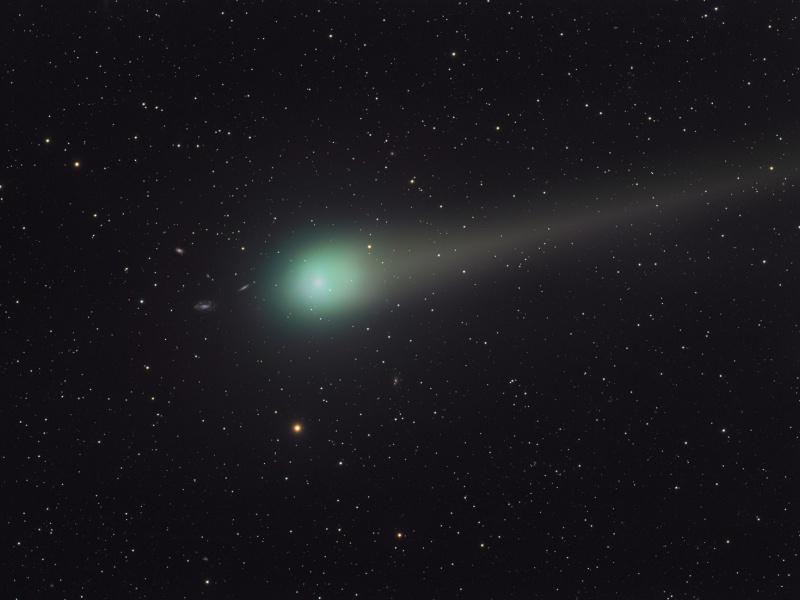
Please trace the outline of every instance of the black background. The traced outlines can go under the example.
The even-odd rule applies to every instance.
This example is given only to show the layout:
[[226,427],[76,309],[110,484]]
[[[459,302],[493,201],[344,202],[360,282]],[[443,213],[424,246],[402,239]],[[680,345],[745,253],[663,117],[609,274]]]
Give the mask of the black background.
[[[2,35],[2,257],[2,416],[3,568],[12,598],[718,598],[795,598],[800,530],[797,514],[798,407],[800,352],[797,303],[800,220],[792,161],[797,147],[800,56],[796,2],[505,3],[501,2],[22,2],[9,2]],[[377,237],[414,224],[434,231],[537,211],[558,215],[575,204],[552,189],[633,189],[650,176],[679,189],[722,165],[734,173],[772,173],[778,183],[764,190],[744,180],[737,192],[701,200],[690,218],[657,217],[551,247],[520,248],[512,266],[410,294],[398,307],[392,298],[323,326],[279,327],[270,313],[270,262],[286,245],[342,231]],[[200,299],[214,300],[217,310],[203,315],[192,308]],[[611,200],[598,194],[590,207],[593,211]]]

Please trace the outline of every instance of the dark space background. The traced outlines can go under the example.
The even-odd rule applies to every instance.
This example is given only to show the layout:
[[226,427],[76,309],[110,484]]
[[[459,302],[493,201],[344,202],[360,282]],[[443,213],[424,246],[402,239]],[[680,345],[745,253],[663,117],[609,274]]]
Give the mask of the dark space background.
[[[798,316],[800,213],[793,163],[800,133],[800,5],[794,2],[186,2],[14,2],[3,7],[0,202],[2,384],[0,465],[4,598],[578,599],[798,598],[800,531],[798,508],[800,321]],[[559,187],[630,186],[650,172],[681,187],[680,163],[697,170],[724,163],[747,171],[777,166],[778,184],[766,191],[750,187],[699,207],[692,219],[664,219],[549,249],[521,248],[515,268],[482,274],[455,288],[385,302],[319,327],[275,327],[267,299],[269,264],[284,245],[342,228],[374,236],[408,224],[442,227],[541,209],[556,215],[570,201],[545,192]],[[212,300],[216,310],[194,310],[200,300]]]

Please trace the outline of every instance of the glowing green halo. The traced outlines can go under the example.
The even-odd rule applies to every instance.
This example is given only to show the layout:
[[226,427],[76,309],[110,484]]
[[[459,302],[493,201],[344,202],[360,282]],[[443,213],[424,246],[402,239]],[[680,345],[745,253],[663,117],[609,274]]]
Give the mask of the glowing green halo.
[[293,317],[322,318],[339,315],[361,307],[372,298],[376,290],[375,272],[373,262],[364,246],[356,247],[354,245],[330,244],[312,248],[289,259],[288,264],[280,279],[281,299],[286,314]]

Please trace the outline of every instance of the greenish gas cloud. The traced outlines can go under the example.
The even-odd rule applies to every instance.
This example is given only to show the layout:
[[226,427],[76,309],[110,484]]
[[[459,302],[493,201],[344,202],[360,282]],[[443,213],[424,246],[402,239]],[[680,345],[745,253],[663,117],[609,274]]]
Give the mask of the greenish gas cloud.
[[535,258],[542,257],[547,261],[559,245],[593,244],[605,238],[620,244],[618,236],[650,231],[662,223],[674,223],[709,210],[712,200],[725,200],[736,194],[751,194],[755,188],[765,193],[774,185],[784,185],[788,179],[775,176],[775,167],[758,166],[747,173],[726,164],[725,168],[705,175],[680,178],[675,185],[669,177],[655,178],[653,182],[637,181],[604,195],[562,194],[566,198],[573,198],[572,208],[563,208],[556,214],[543,212],[474,223],[469,221],[435,229],[416,226],[375,233],[365,232],[313,232],[296,239],[276,256],[270,289],[278,294],[265,299],[272,314],[285,322],[310,321],[341,321],[341,317],[359,316],[375,306],[395,307],[406,297],[422,298],[445,288],[455,289],[459,283],[473,283],[482,271],[492,270],[499,272],[521,267],[526,273]]
[[278,281],[281,303],[286,314],[291,317],[318,319],[338,315],[365,305],[375,296],[377,282],[375,264],[365,246],[352,243],[339,242],[318,245],[302,250],[286,260],[285,267]]

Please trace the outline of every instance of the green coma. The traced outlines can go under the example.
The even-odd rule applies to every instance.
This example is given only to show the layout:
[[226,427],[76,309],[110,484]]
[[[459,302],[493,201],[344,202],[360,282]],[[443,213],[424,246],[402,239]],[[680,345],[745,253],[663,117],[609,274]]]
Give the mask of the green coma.
[[283,300],[289,313],[295,316],[323,317],[351,310],[364,304],[375,291],[373,262],[366,249],[339,245],[332,245],[313,248],[305,252],[301,252],[289,261],[283,280],[282,288]]

